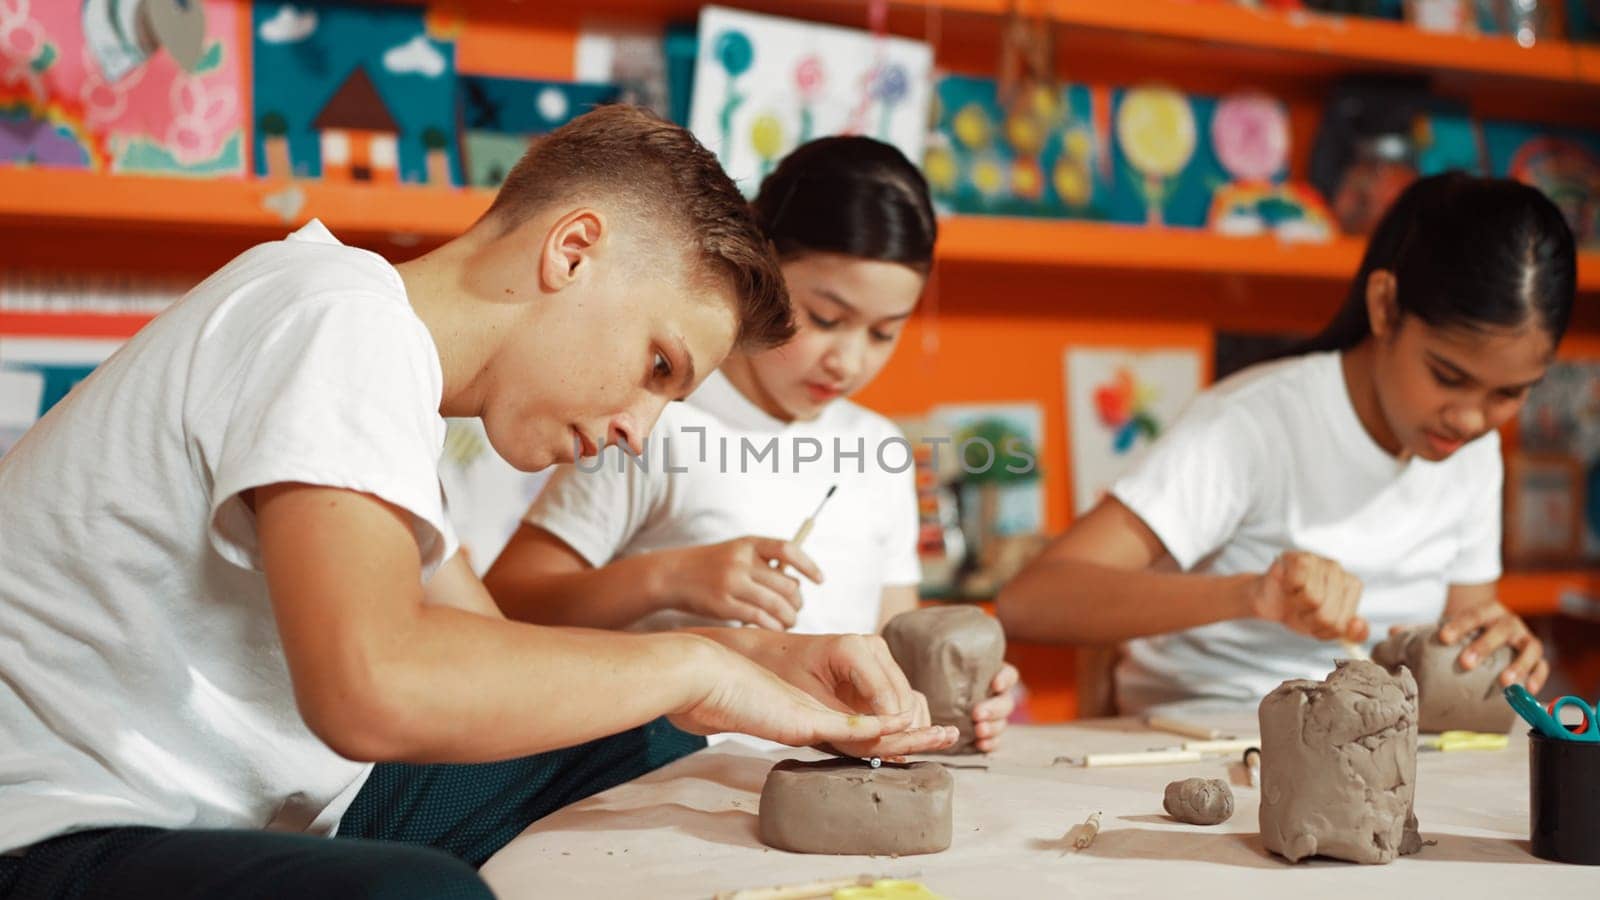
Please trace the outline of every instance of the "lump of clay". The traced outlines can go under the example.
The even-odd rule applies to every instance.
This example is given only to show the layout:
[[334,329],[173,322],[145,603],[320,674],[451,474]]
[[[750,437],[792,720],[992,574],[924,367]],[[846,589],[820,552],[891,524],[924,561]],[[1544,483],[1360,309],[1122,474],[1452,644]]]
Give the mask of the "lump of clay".
[[882,633],[896,662],[902,667],[912,687],[926,695],[933,724],[955,726],[961,734],[956,744],[945,753],[975,753],[975,736],[971,710],[984,699],[1004,661],[1005,641],[1001,624],[974,606],[948,605],[919,609],[898,615],[887,624]]
[[1371,661],[1342,661],[1324,681],[1288,680],[1265,697],[1259,708],[1261,743],[1260,827],[1265,848],[1294,862],[1314,854],[1364,863],[1389,863],[1400,853],[1413,852],[1421,846],[1413,812],[1417,743],[1417,684],[1406,668],[1394,675]]
[[1179,821],[1196,825],[1214,825],[1228,820],[1234,812],[1234,798],[1230,786],[1223,780],[1196,777],[1169,783],[1164,792],[1164,807],[1167,813]]
[[1465,636],[1454,645],[1444,645],[1437,640],[1437,627],[1423,626],[1395,633],[1373,649],[1372,659],[1395,673],[1402,664],[1410,670],[1417,683],[1419,706],[1418,730],[1427,734],[1455,730],[1502,733],[1509,730],[1515,713],[1503,699],[1498,676],[1512,661],[1513,649],[1503,645],[1471,670],[1462,670],[1457,661],[1461,651],[1475,635]]
[[779,762],[768,774],[759,803],[759,835],[761,842],[778,849],[804,853],[860,855],[905,855],[940,852],[951,844],[953,821],[953,779],[948,770],[934,762],[919,762],[906,765],[885,764],[876,769],[854,759],[833,759],[816,762],[790,760]]

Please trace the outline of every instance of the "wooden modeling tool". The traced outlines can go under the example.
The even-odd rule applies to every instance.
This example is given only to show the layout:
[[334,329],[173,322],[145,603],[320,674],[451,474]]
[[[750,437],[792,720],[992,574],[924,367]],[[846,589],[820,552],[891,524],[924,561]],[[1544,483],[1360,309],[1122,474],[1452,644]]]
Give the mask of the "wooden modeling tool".
[[801,545],[811,533],[817,517],[838,488],[836,484],[830,487],[812,515],[805,519],[791,542],[797,546]]
[[1233,735],[1224,733],[1222,730],[1174,718],[1153,714],[1145,716],[1144,723],[1150,728],[1201,740],[1231,739]]

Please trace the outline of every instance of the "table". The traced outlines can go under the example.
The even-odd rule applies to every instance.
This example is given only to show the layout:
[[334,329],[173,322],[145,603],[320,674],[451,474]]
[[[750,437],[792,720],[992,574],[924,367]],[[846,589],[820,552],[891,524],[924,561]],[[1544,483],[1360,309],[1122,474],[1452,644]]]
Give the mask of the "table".
[[[1495,897],[1500,900],[1593,895],[1600,886],[1600,868],[1551,864],[1529,853],[1527,740],[1519,731],[1504,751],[1420,752],[1416,807],[1423,837],[1436,843],[1384,867],[1314,859],[1293,866],[1264,850],[1258,827],[1258,795],[1235,758],[1146,767],[1087,769],[1051,763],[1059,756],[1173,745],[1184,738],[1151,731],[1132,719],[1107,719],[1048,726],[1012,726],[1001,749],[988,757],[934,757],[958,764],[987,763],[988,770],[956,770],[955,841],[944,853],[898,858],[809,856],[767,849],[756,838],[759,793],[770,765],[787,755],[812,758],[813,752],[764,753],[725,744],[697,753],[666,768],[573,805],[536,823],[489,861],[482,873],[500,898],[589,897],[706,898],[719,891],[865,874],[913,877],[945,898],[1091,897],[1284,898],[1336,897],[1345,900]],[[1227,778],[1235,791],[1236,812],[1228,822],[1207,828],[1176,823],[1162,811],[1162,790],[1169,781],[1192,776]],[[1068,830],[1098,809],[1102,828],[1092,847],[1074,852],[1063,838]],[[1213,721],[1240,734],[1256,733],[1253,716]]]

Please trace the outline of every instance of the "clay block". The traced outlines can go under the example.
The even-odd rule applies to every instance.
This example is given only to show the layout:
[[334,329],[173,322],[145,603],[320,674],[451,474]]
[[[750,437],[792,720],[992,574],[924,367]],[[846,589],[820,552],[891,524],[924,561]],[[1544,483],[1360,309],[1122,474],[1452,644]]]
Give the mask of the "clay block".
[[1503,698],[1498,676],[1512,661],[1514,650],[1504,645],[1471,670],[1462,670],[1457,662],[1460,652],[1476,635],[1463,636],[1455,645],[1443,645],[1436,639],[1437,627],[1423,626],[1396,633],[1374,648],[1372,659],[1394,672],[1402,665],[1410,670],[1417,683],[1419,706],[1418,730],[1427,734],[1453,730],[1504,733],[1509,730],[1515,714]]
[[804,853],[858,855],[908,855],[938,852],[948,848],[953,835],[953,776],[940,764],[925,761],[900,766],[886,763],[877,770],[858,760],[842,759],[807,762],[784,760],[770,770],[760,798],[759,835],[761,842],[778,849]]
[[1234,812],[1234,798],[1230,786],[1222,779],[1208,779],[1196,777],[1169,783],[1164,792],[1163,805],[1168,814],[1182,822],[1198,825],[1214,825],[1228,820]]
[[926,695],[933,724],[955,726],[961,737],[947,753],[976,753],[972,709],[988,695],[989,686],[1004,663],[1005,641],[1001,624],[974,606],[948,605],[920,609],[898,615],[885,626],[883,635],[895,660],[903,669],[912,687]]
[[1290,680],[1273,690],[1260,704],[1261,762],[1260,828],[1265,847],[1294,863],[1313,854],[1364,863],[1389,863],[1400,853],[1415,852],[1421,845],[1413,812],[1417,743],[1417,684],[1403,666],[1396,675],[1368,661],[1341,661],[1325,681]]

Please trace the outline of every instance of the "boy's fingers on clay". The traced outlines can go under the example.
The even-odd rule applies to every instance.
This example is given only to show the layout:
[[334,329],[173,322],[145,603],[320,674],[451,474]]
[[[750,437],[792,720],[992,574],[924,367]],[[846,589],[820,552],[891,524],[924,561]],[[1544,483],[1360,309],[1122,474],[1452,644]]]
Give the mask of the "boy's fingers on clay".
[[983,700],[973,708],[973,718],[975,722],[980,723],[1006,720],[1016,705],[1008,693]]
[[[845,653],[845,664],[848,668],[847,675],[849,682],[875,715],[904,714],[911,715],[914,710],[914,699],[907,688],[902,691],[881,659],[872,650],[847,649]],[[848,641],[850,637],[840,639]]]
[[880,661],[884,674],[893,692],[896,711],[903,710],[921,711],[926,719],[927,705],[926,698],[911,687],[909,680],[894,658],[886,642],[881,636],[873,635],[861,638],[869,644],[870,652]]
[[950,747],[959,739],[959,730],[948,726],[928,726],[886,734],[869,744],[852,748],[851,755],[863,756],[900,757],[921,753],[932,752]]

